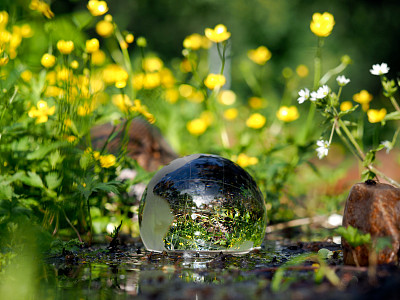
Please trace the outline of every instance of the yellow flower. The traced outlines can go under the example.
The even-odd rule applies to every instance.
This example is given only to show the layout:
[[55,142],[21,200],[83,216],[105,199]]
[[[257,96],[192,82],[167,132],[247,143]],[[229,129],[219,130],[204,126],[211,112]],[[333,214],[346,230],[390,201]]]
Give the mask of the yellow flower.
[[0,11],[0,29],[3,28],[5,28],[8,22],[9,16],[7,12],[8,11]]
[[55,112],[55,106],[50,107],[49,109],[47,102],[42,100],[38,101],[38,102],[36,107],[32,107],[28,112],[28,116],[32,118],[37,118],[36,120],[36,124],[43,123],[48,121],[48,117],[49,115],[53,115]]
[[207,128],[207,121],[201,118],[198,118],[191,121],[190,121],[186,124],[187,130],[188,130],[190,134],[197,136],[203,134]]
[[27,38],[32,37],[33,33],[33,31],[30,25],[29,24],[25,24],[21,26],[21,34],[23,38]]
[[264,46],[260,46],[256,49],[252,49],[247,52],[248,57],[254,62],[260,65],[264,65],[271,57],[271,52]]
[[125,87],[129,76],[127,72],[122,68],[117,65],[113,64],[108,66],[103,70],[103,80],[108,84],[115,84],[116,87],[119,88]]
[[88,53],[92,53],[99,50],[99,43],[98,39],[94,38],[93,39],[87,40],[86,43],[86,50]]
[[99,66],[103,64],[104,64],[106,57],[105,53],[101,50],[100,49],[98,50],[93,52],[91,56],[91,61],[93,65]]
[[5,57],[0,58],[0,66],[4,66],[9,62],[9,58],[7,56]]
[[46,17],[49,19],[53,17],[54,17],[54,13],[51,10],[48,4],[40,0],[32,0],[29,7],[31,8],[29,9],[35,10],[41,13]]
[[255,165],[258,163],[258,158],[256,157],[250,157],[243,153],[239,154],[236,161],[238,165],[244,168],[248,166]]
[[160,71],[163,66],[163,63],[161,59],[157,57],[148,57],[144,59],[142,63],[143,70],[147,72],[151,72]]
[[369,109],[367,112],[368,119],[370,123],[374,123],[381,122],[385,117],[387,113],[386,109],[384,108],[383,108],[379,110],[373,109]]
[[291,122],[298,119],[299,118],[299,114],[296,106],[292,106],[288,107],[287,106],[283,106],[277,111],[276,115],[279,120],[286,122]]
[[100,165],[104,168],[109,168],[115,165],[116,163],[116,157],[114,155],[110,154],[106,155],[103,155],[99,157]]
[[48,97],[53,97],[57,98],[58,97],[62,97],[64,93],[64,91],[63,89],[56,86],[48,85],[45,90],[44,93],[45,96]]
[[119,44],[121,49],[127,49],[129,46],[127,42],[125,41],[120,41],[120,43]]
[[296,69],[296,72],[299,77],[303,78],[308,76],[309,72],[308,67],[302,64],[300,65],[298,65]]
[[96,25],[96,32],[101,36],[107,38],[105,37],[110,37],[114,31],[114,26],[112,23],[105,20],[100,20]]
[[68,81],[72,76],[72,71],[65,67],[61,67],[63,68],[57,70],[57,80],[62,81]]
[[77,60],[73,60],[70,64],[70,67],[73,69],[77,69],[79,66],[79,62]]
[[72,143],[76,141],[77,139],[77,137],[72,135],[71,136],[67,136],[66,139],[69,143]]
[[361,104],[364,111],[367,111],[369,107],[369,102],[371,102],[373,98],[373,95],[369,93],[365,90],[363,90],[358,93],[353,95],[353,100],[356,102]]
[[87,5],[87,7],[90,13],[94,16],[100,16],[104,14],[108,11],[108,7],[106,2],[105,1],[91,0],[90,0]]
[[123,112],[128,113],[129,109],[131,108],[133,104],[132,102],[126,94],[117,94],[112,96],[112,102]]
[[251,128],[256,129],[262,128],[266,122],[266,118],[262,115],[258,113],[253,113],[246,121],[246,125]]
[[30,70],[26,70],[22,72],[21,75],[20,75],[23,81],[28,82],[32,79],[32,72]]
[[201,119],[205,121],[207,126],[211,125],[213,121],[213,115],[211,111],[206,111],[208,110],[201,112],[200,119]]
[[254,109],[258,109],[262,108],[266,106],[265,99],[258,97],[250,97],[248,101],[250,107]]
[[47,53],[43,55],[41,59],[41,63],[45,68],[49,68],[53,67],[56,61],[56,57],[48,53]]
[[66,54],[66,55],[71,53],[74,49],[74,45],[73,41],[69,41],[59,40],[57,43],[57,48],[62,54]]
[[214,29],[208,28],[205,29],[205,36],[210,40],[216,43],[222,42],[230,38],[231,34],[232,33],[228,32],[226,26],[220,24],[216,26],[215,27]]
[[226,110],[225,110],[223,114],[225,119],[228,120],[233,120],[237,118],[238,114],[238,110],[235,108],[230,108]]
[[236,94],[231,90],[222,90],[218,95],[218,102],[224,105],[231,105],[235,103],[236,99]]
[[161,81],[161,85],[165,88],[171,88],[175,86],[176,79],[174,77],[171,71],[167,68],[163,68],[159,73]]
[[77,113],[78,115],[83,117],[88,115],[94,110],[94,106],[93,104],[85,103],[83,105],[79,105],[77,109]]
[[226,79],[224,75],[220,74],[209,74],[204,81],[205,86],[211,90],[222,87],[226,82]]
[[330,35],[332,31],[335,24],[334,18],[332,14],[325,12],[322,14],[318,13],[314,13],[312,17],[312,20],[310,26],[311,31],[316,35],[320,37],[326,37]]
[[179,90],[175,88],[169,88],[165,90],[165,100],[170,103],[176,103],[179,98]]
[[202,36],[199,34],[195,33],[193,34],[188,36],[184,39],[183,44],[184,48],[188,49],[197,50],[201,48],[203,42],[202,40]]
[[352,102],[350,101],[345,101],[341,103],[340,106],[340,110],[342,111],[346,111],[352,108],[353,106]]
[[125,41],[130,44],[131,43],[133,43],[134,39],[134,35],[129,33],[129,35],[128,33],[125,37]]

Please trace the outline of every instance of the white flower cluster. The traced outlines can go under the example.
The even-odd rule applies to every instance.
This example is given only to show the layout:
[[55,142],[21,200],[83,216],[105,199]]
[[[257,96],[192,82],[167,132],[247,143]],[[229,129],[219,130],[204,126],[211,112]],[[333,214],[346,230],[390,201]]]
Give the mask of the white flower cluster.
[[326,156],[328,155],[330,143],[327,141],[320,139],[322,140],[318,140],[316,144],[317,144],[318,147],[316,148],[317,154],[319,159],[321,159]]

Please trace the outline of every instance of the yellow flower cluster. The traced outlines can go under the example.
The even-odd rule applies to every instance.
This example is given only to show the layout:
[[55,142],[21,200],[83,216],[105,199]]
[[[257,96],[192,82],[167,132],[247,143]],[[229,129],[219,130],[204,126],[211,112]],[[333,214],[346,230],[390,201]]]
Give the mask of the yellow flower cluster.
[[87,7],[90,13],[94,16],[100,16],[106,13],[108,10],[107,2],[105,1],[92,0],[88,1]]
[[271,57],[271,53],[267,47],[263,46],[260,46],[256,49],[252,49],[247,52],[248,57],[254,62],[260,65],[264,65]]
[[39,100],[35,108],[34,106],[29,110],[28,115],[28,116],[32,118],[36,118],[36,124],[48,122],[48,116],[53,115],[55,112],[55,105],[50,108],[48,107],[48,103],[46,102],[47,101]]
[[105,83],[110,85],[113,84],[118,88],[123,88],[126,86],[127,82],[129,76],[126,70],[125,70],[120,66],[115,64],[111,64],[107,66],[106,66],[103,71],[103,79]]
[[91,148],[87,148],[85,151],[86,156],[87,155],[91,155],[94,160],[99,161],[101,167],[105,168],[109,168],[115,165],[116,163],[116,157],[112,154],[100,155],[100,153],[99,151],[95,151]]
[[312,32],[316,35],[320,37],[326,37],[330,35],[332,31],[335,24],[334,18],[333,15],[327,12],[322,13],[324,14],[318,13],[314,13],[312,17],[312,20],[310,24],[310,28]]
[[180,95],[184,98],[191,102],[196,103],[200,103],[204,101],[205,99],[205,97],[202,91],[198,90],[192,86],[188,84],[180,84],[178,90]]
[[132,102],[129,97],[125,94],[117,94],[112,96],[112,100],[113,104],[119,108],[122,112],[127,114],[131,112],[136,112],[144,116],[150,123],[154,123],[155,121],[155,117],[150,113],[148,111],[147,107],[141,104],[141,100],[137,99]]
[[199,116],[201,117],[192,120],[187,123],[186,126],[189,133],[195,136],[198,136],[204,133],[209,126],[211,125],[212,121],[213,121],[211,112],[207,111],[205,111]]
[[282,121],[287,122],[291,122],[296,120],[300,117],[299,116],[298,110],[296,106],[292,106],[288,107],[287,106],[283,106],[281,107],[280,107],[276,114],[277,118]]
[[369,92],[365,90],[362,90],[358,93],[353,95],[353,100],[358,103],[361,104],[363,110],[366,111],[367,111],[369,107],[369,103],[372,101],[373,97],[373,95],[369,93]]
[[232,33],[228,32],[226,26],[222,24],[218,24],[220,25],[216,25],[214,29],[210,28],[206,28],[205,31],[205,36],[210,40],[213,42],[218,43],[228,40],[230,38],[231,34]]
[[196,33],[195,33],[188,36],[184,39],[183,44],[184,48],[194,50],[198,50],[201,48],[205,49],[209,49],[211,46],[211,41],[206,37]]
[[10,59],[15,59],[17,55],[17,49],[20,45],[23,38],[30,38],[33,34],[31,27],[27,24],[20,26],[12,26],[12,30],[10,32],[7,28],[9,17],[8,13],[5,11],[0,11],[0,66],[4,66],[8,63]]
[[176,81],[172,73],[169,69],[164,67],[164,64],[160,58],[156,57],[147,57],[142,62],[142,69],[145,71],[134,75],[132,79],[132,83],[133,87],[137,90],[146,89],[153,89],[161,85],[164,89],[169,89],[174,87]]
[[231,158],[240,166],[243,168],[253,165],[256,165],[259,161],[257,157],[250,157],[243,153],[241,153],[236,157]]
[[211,90],[222,87],[226,82],[226,79],[224,75],[220,74],[212,74],[212,73],[208,75],[204,81],[205,86]]
[[69,41],[59,40],[57,43],[57,48],[60,52],[61,53],[66,55],[71,53],[74,49],[74,45],[73,41]]

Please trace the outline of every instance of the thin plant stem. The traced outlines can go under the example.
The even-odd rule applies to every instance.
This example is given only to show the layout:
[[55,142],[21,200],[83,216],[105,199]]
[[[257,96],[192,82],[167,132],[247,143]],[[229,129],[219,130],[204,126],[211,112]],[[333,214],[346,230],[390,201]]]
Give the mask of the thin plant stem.
[[65,218],[67,222],[75,232],[76,233],[78,238],[81,243],[83,242],[83,241],[78,231],[67,216],[64,210],[63,209],[63,213]]
[[396,100],[393,96],[390,96],[389,99],[391,100],[392,104],[397,111],[400,111],[400,108]]
[[349,140],[356,150],[361,160],[364,161],[365,157],[365,155],[364,153],[351,133],[343,121],[339,117],[338,122],[339,126],[342,128],[346,135]]

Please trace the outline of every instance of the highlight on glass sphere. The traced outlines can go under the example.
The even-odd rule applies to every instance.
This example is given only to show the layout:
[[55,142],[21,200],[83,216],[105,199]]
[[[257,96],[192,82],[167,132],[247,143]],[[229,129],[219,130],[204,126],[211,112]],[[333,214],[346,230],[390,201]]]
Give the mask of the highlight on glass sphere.
[[267,219],[264,198],[257,185],[249,173],[228,159],[216,155],[202,154],[193,154],[175,160],[157,172],[147,186],[140,203],[139,216],[140,235],[147,250],[156,252],[169,251],[215,252],[246,253],[260,246],[264,238]]

